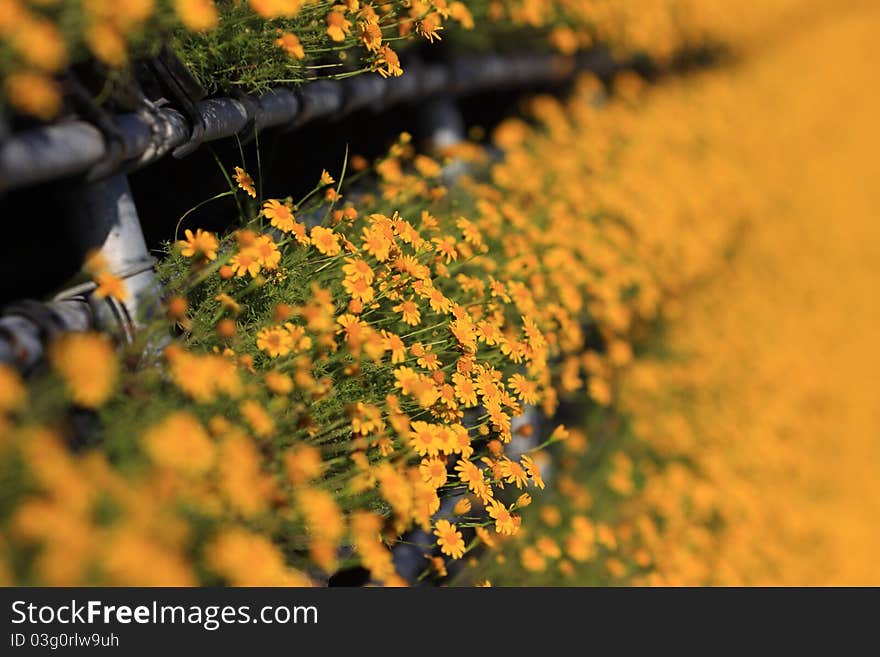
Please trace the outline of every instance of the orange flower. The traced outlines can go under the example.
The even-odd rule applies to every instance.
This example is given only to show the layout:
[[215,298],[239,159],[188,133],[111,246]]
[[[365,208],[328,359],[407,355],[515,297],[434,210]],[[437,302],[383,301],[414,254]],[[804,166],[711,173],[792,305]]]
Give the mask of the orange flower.
[[416,421],[411,423],[411,428],[409,442],[412,449],[420,456],[436,456],[439,452],[435,426],[423,421]]
[[421,317],[419,309],[416,303],[412,300],[406,300],[393,307],[393,310],[400,313],[404,322],[409,325],[414,326],[418,325],[421,321]]
[[435,39],[442,40],[438,33],[443,29],[440,16],[435,12],[428,15],[416,24],[416,32],[421,36],[425,38],[430,42],[433,43]]
[[537,463],[532,458],[527,455],[523,455],[521,458],[521,463],[534,483],[541,489],[545,489],[545,484],[542,478],[541,470]]
[[493,499],[487,507],[488,512],[495,522],[495,526],[496,532],[506,535],[513,535],[519,530],[520,518],[511,513],[503,504]]
[[44,121],[51,120],[57,116],[62,106],[61,90],[57,83],[49,77],[39,73],[24,71],[10,74],[4,81],[4,87],[6,99],[17,111]]
[[94,292],[95,297],[99,299],[110,297],[120,302],[124,302],[128,297],[128,292],[125,282],[120,278],[107,271],[99,272],[95,277],[97,287]]
[[326,17],[326,22],[327,26],[326,33],[334,42],[342,42],[350,32],[351,24],[344,16],[341,11],[334,10],[328,13]]
[[246,274],[250,274],[252,277],[256,277],[260,271],[260,260],[258,252],[253,248],[243,248],[230,259],[229,264],[237,276],[242,277]]
[[213,0],[174,0],[175,8],[177,13],[185,27],[189,30],[195,32],[201,32],[213,30],[218,25],[218,15],[216,7]]
[[382,45],[378,52],[375,61],[376,70],[383,78],[394,77],[398,77],[404,74],[397,54],[387,45]]
[[466,497],[463,497],[457,501],[453,508],[453,514],[460,516],[470,513],[472,509],[472,505],[470,500]]
[[219,246],[218,240],[213,233],[198,228],[194,234],[190,229],[185,229],[185,235],[186,239],[180,242],[181,250],[181,254],[186,257],[192,257],[196,256],[209,260],[214,260],[217,256],[217,250]]
[[515,484],[518,489],[526,485],[528,481],[528,476],[526,472],[520,464],[505,457],[498,462],[498,469],[500,476],[508,483]]
[[364,280],[367,284],[371,284],[374,280],[375,274],[373,270],[365,260],[358,258],[345,258],[346,263],[342,268],[347,278],[354,280],[359,278]]
[[276,199],[269,199],[263,205],[262,212],[263,216],[269,219],[271,225],[285,233],[294,232],[297,225],[294,215],[289,205]]
[[509,378],[508,385],[519,397],[525,404],[536,404],[540,398],[538,391],[538,383],[527,380],[523,375],[516,373]]
[[246,192],[250,196],[254,198],[256,197],[256,191],[252,177],[243,169],[237,166],[234,169],[234,178],[238,187]]
[[240,411],[242,415],[253,430],[254,434],[259,437],[267,437],[271,435],[275,432],[275,422],[263,406],[257,400],[246,400],[240,404]]
[[384,346],[385,350],[390,351],[392,364],[397,364],[406,361],[406,345],[399,336],[393,333],[383,330]]
[[383,262],[388,260],[393,242],[381,229],[375,228],[364,228],[362,232],[363,237],[362,241],[364,250],[374,256],[378,261]]
[[358,23],[358,37],[366,50],[373,53],[378,52],[382,44],[382,33],[381,29],[377,23],[372,21],[367,22],[362,21]]
[[298,37],[292,33],[279,31],[280,37],[275,41],[275,45],[286,51],[287,55],[297,60],[302,60],[305,56],[304,50]]
[[158,465],[169,468],[184,474],[194,476],[203,474],[211,468],[215,461],[216,447],[197,418],[184,410],[173,413],[144,431],[141,442],[152,461]]
[[281,259],[281,254],[274,241],[270,235],[260,235],[256,240],[253,249],[256,254],[258,263],[267,270],[276,270]]
[[311,231],[311,243],[321,253],[328,256],[334,256],[339,254],[341,250],[338,236],[331,230],[321,226],[314,226]]
[[261,329],[256,337],[256,341],[257,347],[272,357],[285,356],[290,353],[294,346],[294,340],[289,331],[279,326],[274,326]]
[[67,333],[58,338],[50,345],[48,353],[50,362],[62,377],[71,396],[76,403],[87,408],[97,408],[103,405],[112,394],[118,375],[118,365],[114,349],[110,341],[105,335],[97,333]]
[[303,0],[249,0],[249,4],[257,14],[266,19],[272,19],[285,17],[289,18],[297,16],[301,10],[303,4]]
[[423,480],[431,485],[435,488],[438,488],[446,483],[447,479],[447,471],[445,459],[435,457],[422,460],[419,466],[419,471]]
[[368,303],[374,299],[374,291],[371,285],[365,280],[361,278],[355,278],[353,279],[347,278],[343,280],[343,287],[350,296],[364,304]]
[[21,378],[15,370],[4,364],[0,364],[0,412],[6,412],[14,410],[22,404],[27,396],[27,392]]
[[442,519],[437,521],[435,526],[434,535],[438,537],[437,544],[441,548],[441,552],[455,559],[461,558],[465,552],[465,544],[462,535],[458,530],[455,525],[446,520]]

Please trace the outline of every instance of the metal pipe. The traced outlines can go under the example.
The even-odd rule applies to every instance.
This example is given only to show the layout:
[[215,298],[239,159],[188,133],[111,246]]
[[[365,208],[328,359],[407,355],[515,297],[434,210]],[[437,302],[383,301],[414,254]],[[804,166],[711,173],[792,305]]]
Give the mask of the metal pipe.
[[110,298],[98,299],[93,295],[95,284],[87,283],[62,292],[48,303],[29,300],[17,302],[5,308],[0,316],[0,361],[14,365],[26,373],[36,368],[44,355],[44,345],[62,332],[87,330],[93,328],[106,331],[123,341],[130,341],[138,328],[148,321],[156,310],[159,294],[153,270],[156,261],[148,252],[127,179],[124,175],[119,174],[104,180],[79,186],[69,194],[72,221],[76,222],[76,230],[71,231],[74,241],[71,247],[81,259],[94,250],[98,250],[108,271],[124,280],[129,297],[121,302]]
[[3,314],[0,318],[0,362],[8,364],[27,374],[37,368],[44,358],[44,346],[57,335],[67,331],[85,331],[91,327],[93,319],[92,310],[84,296],[50,302],[45,304],[30,300],[17,302],[3,309]]
[[[385,79],[375,76],[361,76],[338,81],[323,80],[307,84],[299,90],[276,89],[255,97],[209,99],[196,104],[206,129],[201,140],[210,141],[234,136],[252,124],[256,130],[277,127],[299,128],[317,119],[336,119],[358,109],[387,106],[445,93],[456,95],[510,88],[543,82],[559,82],[568,79],[578,71],[591,71],[604,78],[622,67],[607,52],[597,51],[574,58],[551,55],[486,55],[458,58],[449,63],[409,64],[405,76]],[[10,135],[0,142],[0,192],[87,172],[108,157],[109,149],[102,134],[95,126],[83,121],[68,121]],[[131,171],[146,165],[189,141],[192,132],[186,118],[174,109],[163,107],[155,110],[119,115],[116,119],[123,141],[124,158],[119,168],[124,171]]]
[[109,272],[125,281],[128,298],[122,303],[91,301],[97,327],[119,334],[123,338],[130,339],[135,329],[149,319],[154,310],[153,305],[158,297],[155,285],[153,268],[157,260],[149,254],[127,178],[120,173],[104,180],[80,187],[70,195],[72,221],[76,222],[76,229],[71,231],[74,241],[73,248],[84,258],[95,249],[99,251]]

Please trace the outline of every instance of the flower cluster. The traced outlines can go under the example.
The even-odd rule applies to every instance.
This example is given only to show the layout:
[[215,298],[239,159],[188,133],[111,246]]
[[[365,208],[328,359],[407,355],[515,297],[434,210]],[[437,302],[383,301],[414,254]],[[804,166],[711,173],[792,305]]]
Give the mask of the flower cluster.
[[[494,139],[507,156],[491,166],[474,146],[431,156],[417,153],[405,133],[375,167],[376,194],[346,201],[345,185],[325,171],[305,199],[259,198],[252,177],[241,166],[231,173],[244,213],[241,226],[224,236],[187,227],[160,267],[167,311],[117,356],[104,338],[87,334],[66,336],[51,346],[52,374],[30,401],[60,394],[76,406],[97,411],[103,428],[100,442],[87,450],[68,450],[64,444],[85,439],[63,415],[34,427],[26,412],[16,412],[4,453],[25,462],[24,477],[7,526],[11,549],[33,549],[39,558],[15,576],[50,583],[146,581],[137,572],[116,564],[106,550],[156,555],[151,576],[171,582],[303,583],[356,561],[368,568],[376,582],[397,583],[388,547],[413,526],[434,532],[436,557],[459,559],[478,547],[507,541],[521,530],[521,512],[545,486],[546,448],[518,454],[508,448],[535,429],[513,421],[531,406],[552,418],[561,398],[584,390],[596,408],[610,405],[617,371],[632,360],[632,331],[656,316],[665,289],[691,279],[727,238],[722,225],[688,230],[686,242],[679,236],[690,214],[670,212],[661,219],[613,190],[621,139],[636,137],[636,81],[618,81],[631,95],[608,103],[597,80],[586,78],[567,106],[544,96],[532,102],[537,130],[516,119],[500,125]],[[453,156],[471,170],[447,188],[443,164]],[[242,563],[248,551],[264,554],[265,572],[250,572]],[[560,148],[581,131],[603,136],[575,150]],[[35,437],[56,456],[33,464]],[[37,513],[67,516],[76,527],[38,521]],[[145,346],[161,343],[171,327],[176,336],[156,358]],[[640,150],[631,146],[635,177],[647,173]],[[687,260],[675,257],[681,248],[700,248]],[[591,171],[583,185],[567,184],[584,171]],[[457,499],[456,510],[441,510],[443,499]],[[63,568],[43,562],[64,553]],[[643,182],[623,177],[621,190]],[[133,511],[148,496],[150,511]],[[547,444],[565,439],[560,428]],[[132,513],[145,521],[131,526]]]
[[[827,339],[823,326],[805,336],[800,321],[812,303],[793,281],[809,280],[829,298],[837,288],[826,280],[829,268],[847,272],[854,291],[838,308],[859,308],[858,267],[870,259],[841,233],[827,233],[840,261],[797,269],[777,298],[762,297],[795,253],[783,245],[801,215],[777,220],[777,193],[790,188],[792,163],[820,145],[814,119],[825,93],[818,82],[786,132],[756,121],[779,70],[763,71],[763,88],[750,96],[751,81],[715,71],[650,89],[635,75],[620,75],[609,90],[595,78],[582,77],[567,102],[541,95],[527,103],[528,119],[510,118],[494,129],[492,151],[471,142],[436,152],[419,152],[405,133],[374,166],[352,157],[360,184],[349,184],[350,168],[315,175],[315,187],[301,198],[263,198],[245,163],[229,167],[230,190],[241,212],[240,222],[223,235],[187,225],[158,267],[162,305],[129,345],[92,332],[58,336],[47,348],[48,366],[26,382],[8,367],[0,367],[0,582],[27,584],[160,584],[309,585],[343,569],[361,565],[375,584],[404,584],[391,555],[403,536],[425,550],[423,578],[484,583],[516,581],[517,573],[559,583],[692,583],[744,581],[743,569],[775,568],[795,538],[824,527],[807,508],[782,524],[759,508],[781,469],[814,471],[834,432],[828,422],[807,451],[785,441],[829,403],[816,380],[862,381],[853,397],[868,400],[872,373],[857,353],[838,346],[850,367],[845,377],[828,364],[817,372],[811,343]],[[85,266],[103,297],[124,301],[126,288],[94,257]],[[802,247],[827,223],[806,194],[799,208],[812,222],[797,240]],[[744,234],[755,229],[760,238],[746,255],[748,276],[729,264]],[[336,36],[356,33],[348,4],[325,28]],[[848,435],[869,436],[858,413],[844,413]],[[798,382],[768,405],[767,393],[785,375]],[[421,17],[413,30],[436,41],[440,25]],[[759,550],[749,522],[781,540]],[[766,139],[779,146],[780,161],[754,155]],[[745,463],[770,483],[755,489],[742,473]],[[752,416],[760,418],[751,440],[736,440]],[[846,468],[833,469],[832,482],[845,490]],[[870,346],[870,330],[852,334]],[[718,396],[737,402],[720,410]],[[869,214],[854,203],[852,217]],[[748,315],[756,330],[741,330]]]
[[60,76],[71,66],[89,58],[105,71],[110,84],[137,58],[153,53],[167,42],[209,92],[232,90],[257,91],[273,86],[373,72],[388,78],[403,74],[398,51],[419,41],[431,44],[448,36],[465,49],[505,48],[513,34],[519,44],[545,50],[548,45],[567,56],[601,42],[630,53],[646,52],[660,58],[730,36],[731,26],[749,26],[753,31],[800,0],[776,0],[748,9],[728,0],[649,1],[636,4],[614,0],[575,2],[536,0],[395,0],[379,4],[354,0],[327,2],[323,0],[178,0],[160,3],[153,0],[89,0],[82,2],[48,2],[44,0],[1,0],[0,5],[0,84],[4,101],[17,113],[50,121],[62,111],[63,87]]

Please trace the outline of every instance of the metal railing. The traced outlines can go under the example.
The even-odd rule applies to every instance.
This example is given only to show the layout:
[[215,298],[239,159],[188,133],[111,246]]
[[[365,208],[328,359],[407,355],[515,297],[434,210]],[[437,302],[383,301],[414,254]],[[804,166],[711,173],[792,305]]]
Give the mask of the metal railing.
[[[561,82],[580,72],[592,72],[601,77],[610,77],[623,66],[604,51],[596,50],[574,57],[532,54],[506,55],[484,55],[457,58],[445,63],[411,63],[401,78],[383,78],[376,75],[362,75],[342,80],[312,82],[298,89],[278,88],[257,96],[249,95],[206,99],[195,103],[198,115],[193,122],[182,112],[159,101],[134,112],[114,117],[121,143],[117,166],[106,173],[134,171],[172,152],[179,157],[186,156],[202,143],[236,136],[250,137],[254,130],[300,128],[319,119],[336,120],[357,110],[372,108],[379,111],[400,103],[517,88],[535,84]],[[81,120],[69,120],[39,128],[12,134],[0,142],[0,193],[14,189],[88,172],[112,156],[106,138],[95,124]],[[195,121],[201,128],[196,136]]]

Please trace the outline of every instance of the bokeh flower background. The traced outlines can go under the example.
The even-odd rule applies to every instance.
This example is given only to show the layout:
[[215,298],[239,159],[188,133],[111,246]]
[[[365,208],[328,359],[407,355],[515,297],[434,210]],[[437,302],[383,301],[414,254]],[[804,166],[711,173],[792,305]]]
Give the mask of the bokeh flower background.
[[[169,240],[157,268],[160,309],[128,345],[96,332],[64,334],[48,345],[46,366],[26,378],[9,366],[0,366],[0,582],[7,585],[321,585],[355,569],[379,585],[807,585],[880,583],[880,374],[880,197],[878,160],[880,93],[871,82],[879,51],[880,7],[872,1],[736,0],[391,0],[384,2],[154,0],[0,0],[0,70],[3,111],[31,122],[52,121],[65,111],[64,70],[96,60],[109,84],[122,84],[135,58],[168,45],[209,92],[256,91],[355,75],[406,76],[399,54],[416,47],[502,52],[516,47],[568,56],[601,45],[619,56],[648,58],[665,73],[652,81],[630,70],[607,83],[583,74],[566,95],[535,94],[489,133],[445,149],[417,143],[403,130],[376,161],[351,152],[339,168],[335,155],[304,197],[265,198],[254,158],[224,163],[228,186],[210,194],[238,206],[239,221],[225,231],[208,231],[187,220]],[[83,265],[97,295],[125,300],[129,291],[96,254]],[[403,573],[403,557],[420,565]]]

